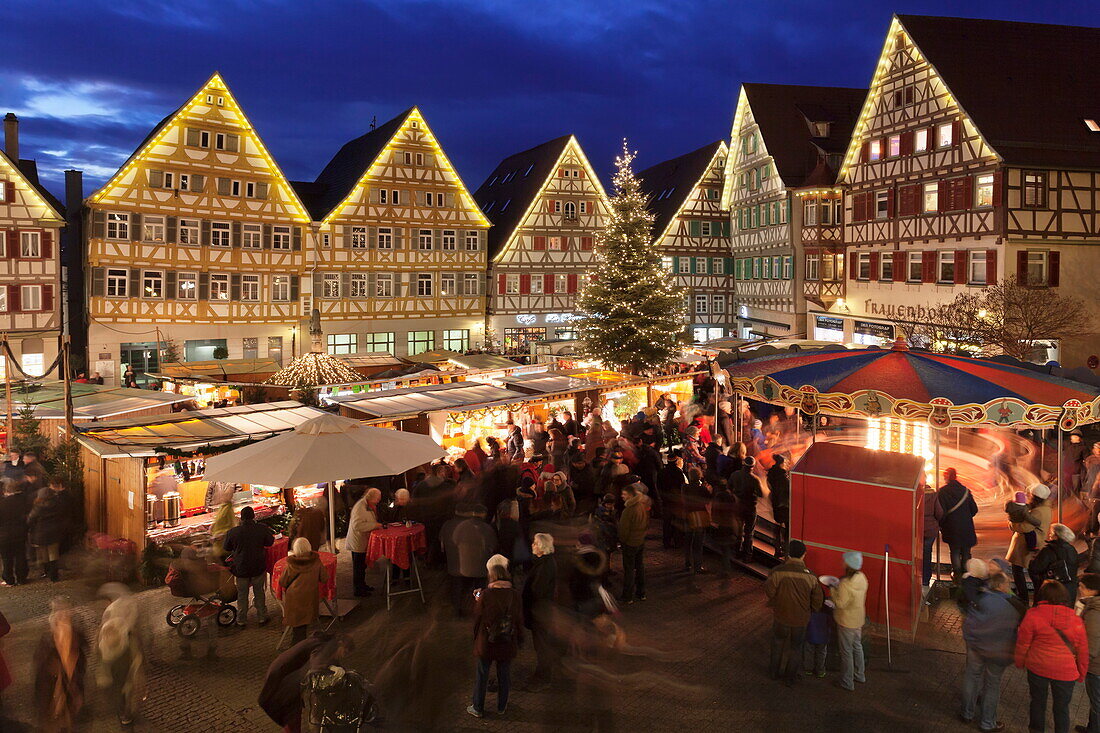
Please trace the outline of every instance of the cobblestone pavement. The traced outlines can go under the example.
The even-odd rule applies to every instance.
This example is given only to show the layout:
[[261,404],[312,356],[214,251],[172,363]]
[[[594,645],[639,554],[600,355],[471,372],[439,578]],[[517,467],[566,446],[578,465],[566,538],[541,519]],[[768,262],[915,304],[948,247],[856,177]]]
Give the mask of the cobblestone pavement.
[[[957,612],[945,601],[920,626],[915,644],[894,643],[893,668],[888,668],[883,638],[873,637],[866,684],[851,693],[835,687],[835,670],[826,679],[806,678],[790,689],[767,676],[769,616],[758,579],[739,574],[728,581],[708,572],[691,590],[678,552],[663,551],[652,538],[648,544],[648,600],[625,608],[622,622],[632,644],[665,649],[662,661],[643,656],[618,668],[605,694],[616,731],[734,730],[739,731],[953,731],[969,729],[955,718],[964,657]],[[452,617],[443,573],[426,573],[428,608],[412,595],[396,599],[393,611],[386,612],[384,599],[369,599],[338,626],[358,643],[350,664],[376,682],[389,712],[388,730],[508,731],[593,730],[588,703],[577,698],[575,685],[563,682],[537,693],[521,689],[535,662],[531,644],[525,645],[513,667],[513,693],[506,718],[473,719],[464,712],[473,678],[469,622]],[[276,731],[255,700],[282,631],[275,599],[272,624],[225,632],[218,639],[219,662],[180,660],[177,639],[164,622],[164,613],[174,602],[164,588],[139,593],[152,641],[148,695],[135,731]],[[78,618],[91,630],[104,606],[88,583],[70,579],[54,585],[42,580],[20,588],[0,588],[0,607],[15,627],[2,643],[17,682],[4,695],[0,732],[31,730],[32,649],[45,627],[45,607],[52,594],[65,593],[78,605]],[[1000,712],[1010,731],[1026,731],[1028,696],[1024,672],[1011,668],[1005,673]],[[121,729],[94,685],[95,661],[90,659],[83,730],[112,731]],[[1086,722],[1088,704],[1082,685],[1077,685],[1072,708],[1075,723]],[[341,553],[340,588],[350,588],[348,554]]]

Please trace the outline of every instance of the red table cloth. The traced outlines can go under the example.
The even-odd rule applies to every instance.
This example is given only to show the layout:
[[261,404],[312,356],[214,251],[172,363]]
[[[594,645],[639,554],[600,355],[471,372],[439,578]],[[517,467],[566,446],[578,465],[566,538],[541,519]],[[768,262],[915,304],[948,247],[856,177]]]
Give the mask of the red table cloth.
[[424,524],[413,524],[410,528],[403,525],[376,529],[370,534],[367,556],[367,562],[372,566],[382,557],[388,558],[397,566],[402,569],[409,569],[411,562],[411,552],[418,552],[423,553],[427,547]]
[[272,545],[265,548],[265,552],[266,570],[269,574],[272,573],[277,562],[288,556],[289,542],[289,537],[281,537],[275,539]]
[[[335,554],[326,552],[319,552],[320,559],[328,577],[327,581],[319,584],[320,592],[323,599],[334,600],[336,591],[336,580],[337,558]],[[288,559],[284,557],[276,562],[272,571],[272,585],[276,598],[282,600],[285,590],[279,583],[281,576],[285,570]]]

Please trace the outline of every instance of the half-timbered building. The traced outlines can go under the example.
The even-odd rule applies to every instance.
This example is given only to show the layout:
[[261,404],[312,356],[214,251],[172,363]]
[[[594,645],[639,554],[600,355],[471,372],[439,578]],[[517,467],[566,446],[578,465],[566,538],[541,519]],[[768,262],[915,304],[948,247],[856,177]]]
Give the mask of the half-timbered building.
[[473,195],[492,225],[489,235],[489,273],[490,291],[487,324],[493,344],[507,352],[527,351],[530,343],[537,340],[574,337],[573,319],[577,295],[592,266],[594,238],[602,223],[607,207],[605,191],[575,137],[568,134],[503,159]]
[[648,207],[654,216],[653,231],[654,243],[661,251],[664,264],[687,291],[686,327],[693,341],[700,342],[733,334],[735,313],[732,298],[732,261],[729,242],[729,220],[720,203],[728,148],[724,141],[717,141],[691,152],[647,168],[638,174],[643,192],[648,196]]
[[314,305],[321,313],[330,353],[347,354],[386,352],[404,357],[439,348],[461,352],[484,345],[485,283],[488,219],[483,215],[418,109],[412,107],[383,125],[345,144],[311,184],[294,183],[315,220],[313,239],[305,260]]
[[836,177],[866,90],[859,89],[748,83],[740,87],[727,160],[723,205],[729,210],[731,219],[738,335],[744,338],[787,336],[805,337],[807,303],[830,303],[843,296],[842,196],[836,185]]
[[[64,224],[64,214],[59,203],[39,182],[35,160],[19,158],[19,120],[9,112],[4,119],[4,150],[0,152],[0,294],[0,331],[6,338],[16,363],[11,377],[40,377],[56,358],[62,329],[59,242],[60,229]],[[0,353],[0,376],[7,364]]]
[[[985,20],[902,15],[894,17],[839,180],[848,187],[845,234],[849,251],[847,298],[820,315],[842,322],[845,339],[872,331],[874,336],[888,336],[925,320],[928,308],[1006,278],[1030,288],[1049,288],[1084,299],[1094,314],[1100,306],[1100,293],[1094,285],[1100,272],[1100,183],[1100,113],[1089,106],[1100,83],[1100,66],[1086,62],[1100,51],[1100,29]],[[1081,365],[1094,350],[1091,332],[1049,351],[1037,344],[1036,359],[1058,358],[1068,366]]]
[[160,122],[108,182],[85,201],[85,272],[88,307],[88,367],[112,381],[129,365],[137,372],[155,372],[163,349],[174,343],[184,359],[270,357],[282,362],[301,340],[303,248],[310,217],[220,75],[214,74],[196,94]]

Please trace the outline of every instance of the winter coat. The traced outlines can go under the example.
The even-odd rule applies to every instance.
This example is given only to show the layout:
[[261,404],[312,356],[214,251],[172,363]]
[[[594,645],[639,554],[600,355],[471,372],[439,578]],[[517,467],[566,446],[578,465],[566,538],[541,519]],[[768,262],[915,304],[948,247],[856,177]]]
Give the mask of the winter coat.
[[1092,597],[1081,599],[1084,607],[1081,617],[1084,623],[1089,646],[1089,673],[1100,675],[1100,596],[1092,596]]
[[228,531],[224,546],[226,552],[231,556],[229,565],[234,577],[249,578],[264,575],[267,569],[265,548],[273,544],[274,538],[270,528],[252,520],[244,523]]
[[[1039,520],[1039,525],[1035,526],[1029,523],[1026,525],[1036,532],[1036,550],[1040,550],[1044,547],[1052,519],[1052,507],[1044,500],[1041,504],[1029,508],[1030,515]],[[1029,551],[1027,547],[1026,539],[1017,531],[1013,531],[1006,558],[1011,565],[1027,568]]]
[[24,492],[17,492],[9,494],[0,494],[0,543],[25,541],[28,534],[28,517],[31,496]]
[[986,659],[1006,665],[1012,662],[1017,638],[1017,629],[1021,621],[1021,614],[1013,604],[1009,595],[998,591],[983,589],[963,620],[963,637],[968,649],[972,649]]
[[1015,665],[1041,676],[1060,681],[1083,681],[1090,665],[1089,648],[1084,622],[1068,607],[1041,601],[1038,605],[1028,610],[1018,630],[1014,661]]
[[861,572],[857,572],[852,575],[841,578],[839,583],[831,595],[834,605],[833,619],[838,626],[850,629],[859,629],[864,625],[866,618],[865,606],[868,587],[867,577]]
[[804,627],[809,621],[811,612],[820,610],[824,600],[824,594],[816,575],[809,570],[801,558],[791,558],[771,570],[764,585],[764,591],[777,623],[788,626]]
[[750,467],[745,466],[731,476],[730,483],[731,491],[737,499],[740,513],[744,516],[755,514],[757,500],[764,495],[759,480],[752,472]]
[[557,567],[554,555],[550,554],[534,558],[522,592],[524,623],[527,628],[534,628],[539,621],[542,611],[553,604],[557,590]]
[[28,516],[30,542],[36,546],[46,546],[59,543],[67,532],[69,523],[68,499],[67,492],[54,490],[47,486],[37,492]]
[[938,496],[935,490],[930,489],[926,489],[923,495],[924,523],[923,530],[923,537],[925,540],[934,539],[939,535],[940,527],[939,523],[943,513],[938,501]]
[[67,670],[52,631],[48,626],[42,635],[35,652],[35,699],[39,722],[45,730],[66,729],[65,725],[74,719],[84,700],[84,675],[86,667],[86,640],[84,635],[74,624],[66,646],[66,653],[73,663],[71,674]]
[[508,436],[505,448],[505,452],[515,461],[523,460],[524,455],[524,441],[521,430],[518,426],[514,426]]
[[714,535],[718,541],[726,543],[731,541],[739,524],[736,500],[727,487],[716,492],[711,508],[712,521],[715,526]]
[[940,523],[941,533],[945,542],[954,547],[970,548],[977,542],[973,519],[978,510],[975,500],[967,488],[954,479],[938,489],[937,494],[943,513]]
[[277,656],[268,669],[258,699],[259,705],[273,722],[282,727],[300,719],[302,707],[301,682],[313,651],[327,642],[327,635],[316,633]]
[[[520,593],[512,587],[511,582],[502,580],[491,582],[487,588],[474,591],[474,656],[480,659],[497,662],[506,662],[515,658],[522,640],[523,618],[523,603]],[[513,631],[511,638],[505,641],[490,642],[489,637],[492,630],[497,627],[499,620],[505,616],[510,617]]]
[[1036,555],[1027,568],[1035,583],[1040,583],[1044,579],[1054,579],[1068,585],[1076,585],[1077,578],[1078,555],[1075,548],[1070,544],[1059,538],[1055,538],[1046,544]]
[[370,533],[379,526],[376,509],[372,509],[365,497],[356,502],[351,511],[348,526],[345,543],[345,548],[350,552],[367,553]]
[[316,622],[319,615],[320,593],[320,585],[328,581],[327,571],[321,562],[318,554],[312,551],[304,556],[288,555],[285,569],[278,583],[286,590],[282,601],[284,626],[289,627],[308,625]]
[[485,578],[487,575],[486,562],[497,549],[497,537],[492,527],[479,517],[466,517],[449,520],[443,527],[440,536],[447,562],[448,572],[452,577]]
[[618,538],[623,545],[633,548],[643,546],[648,527],[649,513],[649,501],[643,494],[635,494],[626,500],[624,509],[619,519],[618,526]]

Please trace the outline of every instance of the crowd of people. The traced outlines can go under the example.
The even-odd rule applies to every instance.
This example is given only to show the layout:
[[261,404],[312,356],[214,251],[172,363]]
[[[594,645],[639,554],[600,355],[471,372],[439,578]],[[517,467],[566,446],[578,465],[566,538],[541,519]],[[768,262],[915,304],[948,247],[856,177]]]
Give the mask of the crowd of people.
[[50,480],[35,451],[12,451],[0,467],[0,584],[10,586],[28,583],[33,577],[30,571],[32,564],[37,566],[40,576],[56,582],[60,577],[60,558],[63,543],[68,541],[71,529],[80,525],[69,493],[61,483]]

